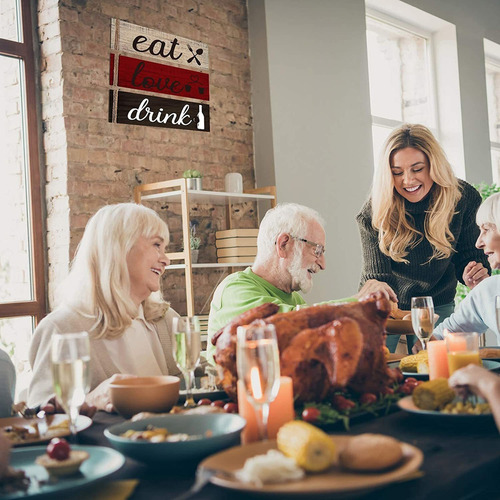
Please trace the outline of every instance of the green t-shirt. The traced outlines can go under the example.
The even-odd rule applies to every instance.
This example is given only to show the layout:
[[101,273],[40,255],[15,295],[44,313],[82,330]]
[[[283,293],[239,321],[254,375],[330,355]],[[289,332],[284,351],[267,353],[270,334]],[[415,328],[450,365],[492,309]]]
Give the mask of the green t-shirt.
[[[297,292],[287,293],[277,288],[262,278],[253,273],[250,267],[242,271],[234,273],[225,278],[216,289],[211,303],[208,328],[207,358],[212,364],[215,349],[210,340],[214,333],[225,326],[237,316],[253,308],[266,303],[274,303],[279,305],[279,312],[287,312],[295,309],[297,305],[305,304],[303,297]],[[341,302],[356,300],[354,297],[330,302]]]

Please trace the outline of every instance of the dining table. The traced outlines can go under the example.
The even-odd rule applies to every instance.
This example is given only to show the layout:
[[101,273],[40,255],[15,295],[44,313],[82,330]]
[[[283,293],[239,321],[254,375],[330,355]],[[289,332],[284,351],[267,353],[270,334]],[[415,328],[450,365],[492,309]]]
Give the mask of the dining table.
[[[417,447],[424,453],[424,459],[419,472],[400,482],[391,484],[375,490],[348,496],[369,500],[392,499],[418,500],[427,499],[490,499],[500,498],[500,485],[498,481],[500,470],[500,436],[493,420],[475,419],[426,418],[402,411],[395,406],[389,414],[376,417],[372,415],[351,419],[349,430],[340,427],[326,430],[331,434],[354,435],[365,433],[385,434]],[[137,485],[129,499],[136,500],[174,499],[189,490],[194,481],[197,462],[187,461],[172,461],[149,465],[127,458],[123,467],[104,480],[109,481],[128,479],[138,479]],[[111,446],[102,432],[108,427],[124,421],[119,415],[99,411],[94,418],[93,425],[78,435],[78,442],[83,445]],[[239,498],[251,497],[243,493],[209,484],[190,498],[216,500],[233,499],[237,493]],[[332,495],[325,495],[329,498],[338,498]]]

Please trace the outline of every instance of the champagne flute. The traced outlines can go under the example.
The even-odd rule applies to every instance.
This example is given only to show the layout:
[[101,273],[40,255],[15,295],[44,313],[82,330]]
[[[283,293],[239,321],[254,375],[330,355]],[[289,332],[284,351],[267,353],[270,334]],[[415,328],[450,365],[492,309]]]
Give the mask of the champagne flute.
[[278,344],[274,325],[265,325],[238,327],[237,332],[237,365],[238,377],[243,383],[246,392],[257,413],[261,411],[262,419],[257,418],[261,440],[268,440],[267,427],[269,415],[269,405],[277,396],[280,384],[280,368]]
[[411,314],[413,330],[422,343],[423,350],[427,350],[427,343],[432,335],[434,328],[434,306],[432,297],[426,296],[428,297],[413,297],[411,300]]
[[500,332],[500,295],[495,297],[495,302],[496,318],[497,328]]
[[63,334],[53,334],[51,342],[51,359],[54,391],[56,396],[69,418],[70,433],[74,436],[77,430],[76,426],[80,408],[83,404],[90,387],[90,344],[87,332]]
[[184,406],[188,408],[196,406],[192,392],[192,388],[194,380],[194,371],[200,360],[201,344],[201,331],[199,318],[195,316],[194,317],[174,318],[173,323],[174,342],[173,343],[173,354],[177,365],[181,371],[185,380],[186,394],[186,398]]

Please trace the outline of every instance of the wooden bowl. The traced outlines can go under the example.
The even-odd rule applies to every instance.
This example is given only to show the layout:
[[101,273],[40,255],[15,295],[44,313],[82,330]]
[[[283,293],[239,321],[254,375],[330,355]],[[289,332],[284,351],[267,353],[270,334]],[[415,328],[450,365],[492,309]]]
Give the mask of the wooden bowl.
[[180,378],[174,376],[153,376],[149,377],[136,377],[118,380],[110,384],[110,395],[112,404],[119,413],[126,418],[130,418],[137,413],[144,411],[159,413],[164,412],[168,412],[176,403],[179,397]]

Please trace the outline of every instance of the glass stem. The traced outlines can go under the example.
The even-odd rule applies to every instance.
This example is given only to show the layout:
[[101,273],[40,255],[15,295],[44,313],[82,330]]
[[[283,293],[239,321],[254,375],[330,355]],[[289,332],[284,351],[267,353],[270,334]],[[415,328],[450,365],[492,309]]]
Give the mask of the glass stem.
[[186,389],[186,399],[184,405],[184,407],[192,407],[196,406],[196,404],[193,397],[192,390],[193,373],[192,371],[189,371],[184,374]]
[[261,406],[261,419],[257,418],[259,427],[259,433],[262,441],[263,440],[268,440],[268,429],[269,407],[269,403],[263,403]]

